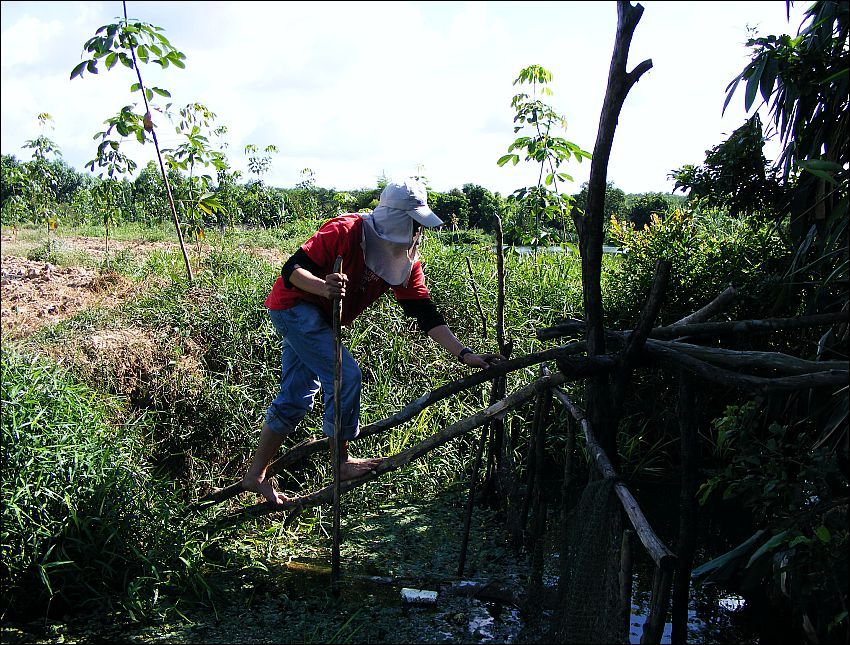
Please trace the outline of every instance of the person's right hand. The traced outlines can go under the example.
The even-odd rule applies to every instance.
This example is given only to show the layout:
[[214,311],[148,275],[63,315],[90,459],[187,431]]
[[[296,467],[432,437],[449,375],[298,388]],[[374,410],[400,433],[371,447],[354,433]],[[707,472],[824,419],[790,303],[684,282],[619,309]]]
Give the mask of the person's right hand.
[[326,290],[325,297],[332,300],[336,298],[345,298],[345,293],[346,285],[348,281],[347,275],[343,273],[331,273],[326,276],[325,281],[325,288]]

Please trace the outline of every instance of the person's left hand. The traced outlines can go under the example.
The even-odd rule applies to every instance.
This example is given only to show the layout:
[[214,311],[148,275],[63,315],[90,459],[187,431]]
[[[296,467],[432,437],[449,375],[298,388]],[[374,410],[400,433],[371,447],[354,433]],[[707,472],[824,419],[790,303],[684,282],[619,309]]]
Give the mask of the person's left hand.
[[469,352],[465,354],[463,358],[464,364],[474,367],[485,369],[489,368],[491,364],[494,364],[506,360],[505,357],[497,353],[477,354]]

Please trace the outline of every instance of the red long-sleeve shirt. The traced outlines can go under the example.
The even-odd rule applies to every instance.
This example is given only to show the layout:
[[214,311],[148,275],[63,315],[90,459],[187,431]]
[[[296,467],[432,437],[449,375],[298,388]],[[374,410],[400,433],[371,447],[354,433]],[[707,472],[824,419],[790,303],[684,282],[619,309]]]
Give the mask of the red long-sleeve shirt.
[[[342,325],[348,325],[384,293],[391,289],[408,314],[417,316],[424,331],[445,321],[432,305],[420,261],[415,262],[407,286],[391,286],[366,266],[361,244],[363,237],[363,221],[358,214],[347,214],[330,219],[308,240],[299,248],[315,266],[306,268],[322,279],[332,272],[337,256],[343,256],[342,271],[349,277],[342,303]],[[299,289],[280,276],[275,282],[265,302],[266,307],[273,310],[289,309],[300,302],[309,302],[319,307],[330,318],[332,311],[332,300]],[[423,321],[423,305],[427,311]]]

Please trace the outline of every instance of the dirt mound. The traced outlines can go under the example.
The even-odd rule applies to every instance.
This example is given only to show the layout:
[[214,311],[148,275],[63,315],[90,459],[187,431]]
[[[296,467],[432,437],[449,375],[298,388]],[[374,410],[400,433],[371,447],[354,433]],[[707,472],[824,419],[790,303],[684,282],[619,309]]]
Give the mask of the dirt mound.
[[139,287],[132,281],[116,273],[102,273],[93,268],[77,266],[59,267],[48,263],[28,260],[20,257],[3,255],[0,270],[0,317],[2,321],[2,335],[4,339],[25,337],[46,324],[54,324],[83,310],[98,306],[112,306],[126,298]]

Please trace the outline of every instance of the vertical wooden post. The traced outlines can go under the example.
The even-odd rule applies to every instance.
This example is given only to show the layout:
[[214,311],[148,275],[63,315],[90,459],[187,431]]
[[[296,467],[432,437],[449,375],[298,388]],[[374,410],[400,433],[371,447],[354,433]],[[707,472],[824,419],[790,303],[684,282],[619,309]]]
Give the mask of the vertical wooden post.
[[[495,325],[497,343],[499,351],[505,358],[509,358],[512,350],[512,343],[506,342],[504,331],[505,277],[502,227],[500,218],[497,214],[494,218],[494,225],[496,236],[497,274],[497,309]],[[502,488],[499,479],[503,464],[502,458],[504,438],[504,424],[502,419],[493,419],[490,425],[491,436],[488,452],[487,466],[488,470],[485,485],[484,496],[488,501],[492,501],[493,496]],[[494,389],[491,404],[505,396],[507,377],[503,376],[494,380]]]
[[673,571],[672,562],[663,561],[655,569],[653,580],[649,612],[643,627],[640,644],[660,643],[669,605],[671,581]]
[[[340,400],[341,388],[341,372],[342,356],[341,327],[342,307],[341,298],[337,297],[333,302],[332,324],[333,328],[335,357],[334,372],[334,404],[333,473],[334,480],[333,489],[333,539],[331,580],[332,592],[335,597],[339,597],[340,559],[340,514],[341,456],[343,443]],[[333,272],[339,274],[342,270],[342,257],[337,257],[334,266]]]
[[[538,617],[542,608],[543,584],[542,576],[544,555],[543,550],[543,535],[546,529],[547,509],[547,500],[543,484],[543,468],[545,456],[545,425],[552,398],[551,390],[547,387],[538,392],[538,402],[535,413],[536,418],[534,440],[535,464],[534,486],[529,550],[531,554],[531,565],[529,595],[531,613],[532,617]],[[545,365],[541,365],[541,373],[545,375],[546,371]]]
[[472,514],[474,505],[474,497],[478,474],[480,467],[486,441],[488,435],[489,423],[482,427],[481,434],[474,463],[470,477],[469,494],[467,502],[462,540],[458,568],[458,577],[462,577],[464,572]]
[[694,417],[696,408],[695,401],[696,397],[694,385],[691,377],[682,370],[680,377],[678,412],[680,431],[680,460],[681,476],[679,528],[676,550],[677,558],[673,582],[671,615],[672,625],[671,642],[675,645],[686,643],[688,634],[688,606],[691,572],[697,536],[697,505],[696,501],[698,460],[697,451],[697,430]]
[[568,504],[575,475],[573,471],[573,455],[575,448],[575,421],[572,415],[566,414],[567,437],[564,454],[565,458],[561,495],[560,532],[560,578],[561,582],[558,587],[558,606],[564,606],[566,589],[563,583],[567,578],[570,563],[569,550],[569,524],[568,520],[569,510]]
[[534,414],[528,440],[526,466],[527,464],[526,481],[526,488],[521,511],[516,525],[513,529],[512,541],[515,549],[519,550],[524,542],[524,536],[528,520],[529,512],[535,488],[537,470],[536,465],[537,452],[536,447],[537,434],[541,424],[540,419],[542,411],[542,392],[538,392],[535,399]]
[[633,565],[631,545],[631,537],[634,532],[630,529],[624,529],[622,535],[620,559],[620,571],[619,575],[620,589],[620,610],[621,614],[620,619],[622,642],[629,642],[630,638],[631,607],[632,593],[632,577]]
[[[576,209],[573,216],[578,231],[582,270],[582,290],[588,355],[593,356],[606,353],[601,282],[601,273],[604,233],[604,207],[608,167],[618,120],[628,92],[644,73],[652,67],[652,60],[644,60],[631,71],[627,71],[628,54],[634,32],[644,10],[640,4],[633,5],[626,0],[617,0],[618,22],[607,85],[592,155],[584,217],[579,217]],[[616,469],[618,463],[616,436],[619,420],[610,409],[610,383],[607,375],[600,375],[587,380],[585,409],[602,448]],[[598,471],[591,469],[591,476],[596,478]]]

